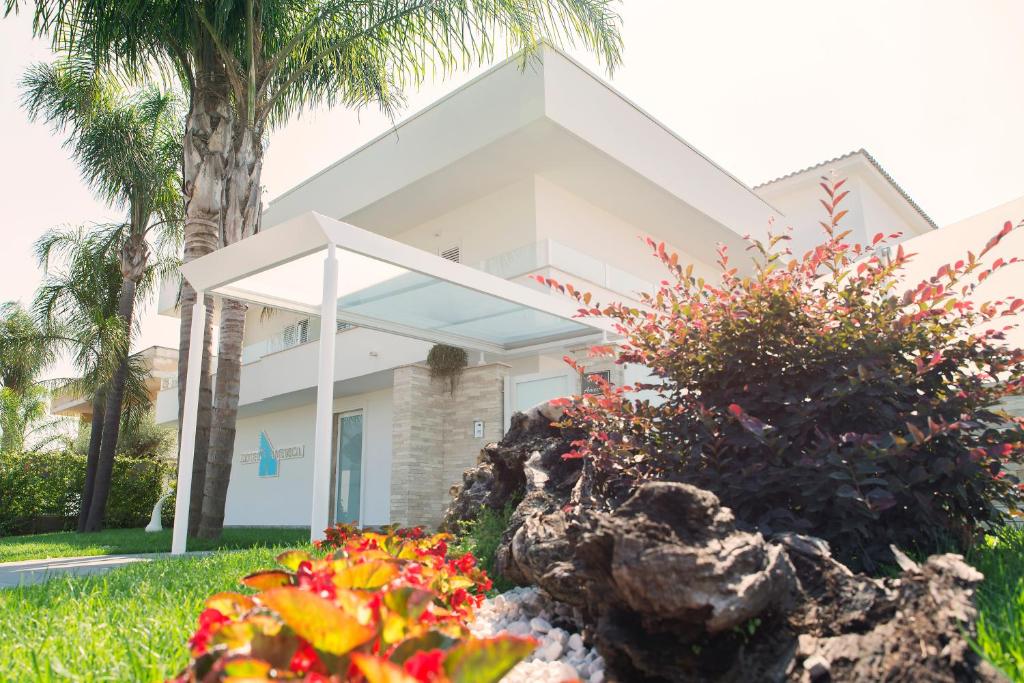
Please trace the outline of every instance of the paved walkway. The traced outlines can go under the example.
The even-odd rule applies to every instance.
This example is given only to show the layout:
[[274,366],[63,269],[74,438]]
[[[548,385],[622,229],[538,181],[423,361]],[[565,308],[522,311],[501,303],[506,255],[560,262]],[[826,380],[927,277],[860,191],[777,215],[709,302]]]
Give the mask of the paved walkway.
[[150,553],[146,554],[126,554],[56,558],[0,563],[0,588],[6,588],[40,583],[54,577],[63,575],[82,576],[97,574],[119,567],[138,562],[144,562],[171,557],[170,553]]

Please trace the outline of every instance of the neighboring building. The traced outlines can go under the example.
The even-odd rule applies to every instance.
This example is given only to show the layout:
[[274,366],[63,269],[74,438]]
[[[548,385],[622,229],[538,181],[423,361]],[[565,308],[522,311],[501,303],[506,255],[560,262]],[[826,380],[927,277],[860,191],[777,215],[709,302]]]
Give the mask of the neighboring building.
[[[160,391],[175,384],[177,375],[178,350],[159,346],[153,346],[133,354],[139,358],[148,373],[146,387],[150,402],[155,404]],[[68,390],[59,390],[52,395],[50,412],[54,415],[78,418],[82,424],[87,424],[91,421],[93,413],[93,401],[91,396],[84,397]]]
[[[524,66],[514,59],[501,64],[401,124],[396,132],[379,137],[275,200],[263,215],[264,231],[312,210],[454,261],[531,286],[530,274],[547,275],[593,292],[597,301],[636,300],[636,291],[651,290],[662,277],[661,268],[638,237],[645,234],[664,241],[701,275],[713,275],[717,243],[729,245],[736,266],[747,268],[742,235],[765,232],[769,223],[794,226],[795,245],[812,246],[819,237],[818,176],[831,171],[850,178],[845,225],[859,237],[877,229],[912,237],[928,233],[935,226],[864,150],[750,189],[602,81],[553,48],[543,48],[541,58]],[[367,524],[437,524],[448,501],[448,492],[486,443],[500,438],[513,412],[585,388],[584,380],[564,363],[563,355],[585,357],[587,349],[555,345],[541,352],[495,357],[474,353],[453,394],[423,364],[431,343],[343,324],[337,329],[332,519]],[[252,307],[248,315],[236,447],[225,520],[228,525],[309,525],[317,361],[317,340],[322,332],[317,319]],[[177,419],[177,390],[168,386],[157,398],[157,420],[168,424]],[[643,371],[602,362],[587,366],[616,382],[631,381]],[[176,287],[162,297],[161,312],[175,316]]]

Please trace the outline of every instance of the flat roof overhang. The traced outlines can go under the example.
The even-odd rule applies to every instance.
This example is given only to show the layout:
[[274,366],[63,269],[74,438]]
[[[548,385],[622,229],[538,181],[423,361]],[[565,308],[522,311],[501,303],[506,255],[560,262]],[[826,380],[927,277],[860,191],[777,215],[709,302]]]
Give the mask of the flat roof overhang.
[[519,55],[501,63],[271,201],[263,216],[263,227],[273,229],[310,209],[391,237],[525,178],[541,176],[615,216],[712,264],[718,241],[740,252],[746,247],[741,236],[764,231],[770,218],[781,220],[783,216],[753,191],[596,76],[554,48],[545,45],[524,62]]
[[332,245],[337,255],[337,320],[379,331],[501,355],[520,354],[554,343],[590,341],[614,330],[606,319],[577,318],[579,308],[573,301],[494,276],[326,216],[310,212],[184,265],[181,273],[198,292],[317,317],[321,315],[325,287],[323,263]]

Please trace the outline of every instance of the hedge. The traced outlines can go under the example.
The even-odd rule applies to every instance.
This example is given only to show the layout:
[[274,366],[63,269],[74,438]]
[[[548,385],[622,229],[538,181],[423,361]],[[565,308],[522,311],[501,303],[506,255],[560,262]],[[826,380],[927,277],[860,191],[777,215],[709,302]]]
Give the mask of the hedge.
[[[0,454],[0,536],[27,533],[40,530],[40,521],[47,518],[59,528],[74,528],[79,511],[81,494],[85,476],[86,460],[83,456],[65,453],[39,453],[35,454]],[[173,465],[159,461],[117,457],[114,462],[111,489],[107,505],[105,526],[109,528],[126,528],[144,526],[148,521],[166,480],[173,476]],[[173,509],[173,502],[165,503],[165,511]]]

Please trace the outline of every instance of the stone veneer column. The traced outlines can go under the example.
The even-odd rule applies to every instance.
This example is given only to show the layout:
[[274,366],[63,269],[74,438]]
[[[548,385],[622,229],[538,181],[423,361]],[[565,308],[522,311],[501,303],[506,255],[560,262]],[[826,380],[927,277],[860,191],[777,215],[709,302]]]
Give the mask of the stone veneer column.
[[424,503],[442,486],[443,441],[443,410],[438,401],[428,367],[411,365],[396,368],[394,372],[393,401],[393,434],[391,488],[391,522],[403,525],[424,524],[430,516],[430,507]]
[[[431,379],[429,367],[417,365],[400,367],[394,370],[391,499],[391,522],[396,524],[437,526],[450,499],[449,488],[460,481],[464,470],[474,465],[483,444],[501,439],[504,425],[503,397],[504,379],[510,369],[502,363],[467,367],[459,378],[453,395],[444,381]],[[476,419],[484,420],[484,438],[473,437],[473,424]]]
[[[445,390],[445,427],[443,449],[444,456],[442,473],[444,486],[441,496],[435,501],[438,522],[451,500],[450,488],[461,481],[463,472],[476,464],[480,453],[486,443],[500,441],[504,432],[504,378],[508,376],[510,369],[508,365],[495,363],[486,365],[467,367],[459,379],[454,397]],[[484,424],[484,437],[474,438],[474,420],[482,420]]]

